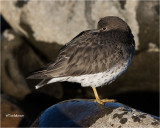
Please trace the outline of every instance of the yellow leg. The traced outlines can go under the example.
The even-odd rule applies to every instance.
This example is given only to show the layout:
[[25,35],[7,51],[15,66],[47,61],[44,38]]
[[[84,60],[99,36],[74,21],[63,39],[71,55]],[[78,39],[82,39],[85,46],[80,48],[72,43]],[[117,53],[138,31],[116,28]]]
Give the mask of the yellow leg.
[[98,103],[103,105],[104,103],[102,102],[114,102],[116,100],[110,99],[103,99],[101,100],[98,95],[97,91],[95,87],[92,87],[96,100],[94,101],[98,102]]
[[98,101],[98,103],[103,105],[104,104],[100,99],[98,95],[97,91],[95,87],[92,87],[96,100],[97,103]]

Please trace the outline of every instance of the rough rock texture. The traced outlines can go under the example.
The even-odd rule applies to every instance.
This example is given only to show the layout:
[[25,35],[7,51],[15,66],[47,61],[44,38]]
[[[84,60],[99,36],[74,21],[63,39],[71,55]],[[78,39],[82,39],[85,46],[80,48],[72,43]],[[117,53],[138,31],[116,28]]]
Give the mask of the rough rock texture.
[[[24,56],[22,58],[18,58],[18,55],[21,55],[14,52],[18,52],[17,49],[21,49],[22,50],[23,41],[17,35],[16,37],[13,31],[6,30],[3,34],[2,39],[2,63],[1,67],[2,71],[2,91],[7,94],[11,96],[13,96],[17,98],[21,99],[25,96],[30,93],[30,91],[29,87],[28,87],[23,75],[21,71],[20,73],[20,68],[24,69],[24,71],[26,71],[23,67],[23,63],[27,63],[24,61],[22,61],[22,60]],[[22,63],[21,66],[19,66],[17,61],[21,62]],[[20,52],[21,54],[23,53],[21,52]],[[25,50],[24,53],[26,52]],[[24,45],[26,45],[25,43]]]
[[100,1],[69,1],[71,2],[65,1],[46,1],[48,2],[40,1],[2,1],[2,8],[1,13],[9,23],[17,32],[22,32],[25,36],[37,40],[35,41],[40,41],[50,43],[56,42],[59,44],[64,44],[71,40],[75,36],[83,30],[96,28],[97,22],[100,18],[109,15],[113,15],[118,16],[122,18],[127,21],[127,22],[131,27],[133,31],[138,49],[139,43],[138,35],[139,29],[138,22],[136,18],[136,10],[138,3],[137,1],[132,2],[128,1],[124,3],[117,1],[112,2]]
[[[69,1],[71,2],[65,1],[46,1],[48,2],[40,1],[2,1],[2,8],[1,13],[13,28],[18,32],[23,33],[27,37],[33,40],[44,42],[51,43],[55,42],[59,44],[64,44],[71,40],[75,36],[80,32],[87,29],[91,29],[96,28],[97,22],[100,18],[109,15],[113,15],[118,16],[125,20],[130,26],[132,30],[135,37],[136,45],[136,49],[141,49],[148,48],[148,43],[155,43],[158,48],[158,41],[157,39],[159,34],[158,26],[159,20],[158,16],[159,14],[159,10],[158,1],[143,2],[135,1],[116,1],[112,2],[102,1]],[[150,9],[149,13],[145,13],[149,11]]]
[[142,50],[146,50],[151,48],[150,45],[151,44],[155,45],[156,46],[155,51],[159,46],[159,38],[158,40],[159,34],[159,28],[158,30],[159,22],[159,5],[157,0],[157,2],[155,1],[148,1],[146,2],[142,1],[138,4],[137,9],[137,19],[139,26],[139,35],[138,33],[140,45],[139,48]]
[[[26,81],[26,78],[29,74],[32,71],[43,66],[44,64],[45,63],[41,60],[41,56],[34,51],[31,45],[28,44],[30,43],[26,43],[26,40],[25,40],[12,30],[5,30],[2,36],[2,63],[1,67],[2,71],[2,89],[3,93],[4,93],[19,99],[23,99],[27,94],[31,93],[31,91],[35,90],[34,85],[35,87],[36,81]],[[58,82],[57,84],[54,84],[54,86],[48,86],[47,88],[43,88],[39,90],[38,91],[46,93],[57,98],[62,98],[63,94],[63,91],[61,86]]]
[[156,128],[160,127],[160,125],[159,118],[139,111],[119,103],[105,103],[104,105],[100,105],[96,103],[91,100],[68,100],[70,101],[65,101],[52,106],[44,111],[38,118],[34,123],[32,126],[37,127],[103,127],[107,128],[109,127],[118,128],[123,127],[121,128],[128,127],[143,127]]
[[18,107],[16,102],[14,101],[16,100],[11,101],[11,98],[7,97],[3,95],[1,98],[1,109],[4,111],[1,111],[1,127],[17,127],[21,125],[21,122],[25,120],[26,121],[28,121],[26,117],[25,116],[24,112]]

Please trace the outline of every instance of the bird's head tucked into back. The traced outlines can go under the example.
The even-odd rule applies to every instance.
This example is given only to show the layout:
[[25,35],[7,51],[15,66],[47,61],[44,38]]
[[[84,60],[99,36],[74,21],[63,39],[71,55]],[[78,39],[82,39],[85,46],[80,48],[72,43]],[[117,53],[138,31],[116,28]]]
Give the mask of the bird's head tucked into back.
[[121,19],[121,18],[113,16],[106,16],[108,17],[101,18],[99,22],[98,21],[97,29],[103,32],[103,31],[118,30],[129,32],[131,31],[129,27],[126,22]]

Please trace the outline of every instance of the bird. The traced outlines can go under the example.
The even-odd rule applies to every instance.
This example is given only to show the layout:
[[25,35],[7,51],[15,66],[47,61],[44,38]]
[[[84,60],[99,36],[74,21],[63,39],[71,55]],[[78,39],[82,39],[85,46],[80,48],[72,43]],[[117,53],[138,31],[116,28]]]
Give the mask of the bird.
[[64,45],[59,51],[57,58],[52,62],[48,64],[41,69],[37,71],[32,73],[27,79],[42,79],[42,81],[34,87],[37,89],[47,84],[66,81],[80,83],[82,87],[92,87],[95,97],[95,102],[102,104],[109,102],[114,102],[114,99],[100,99],[96,89],[98,87],[111,84],[115,80],[126,71],[130,64],[134,54],[135,50],[135,44],[134,37],[131,30],[129,26],[125,21],[120,18],[116,16],[107,16],[100,19],[97,24],[97,28],[83,31],[76,36],[69,42]]

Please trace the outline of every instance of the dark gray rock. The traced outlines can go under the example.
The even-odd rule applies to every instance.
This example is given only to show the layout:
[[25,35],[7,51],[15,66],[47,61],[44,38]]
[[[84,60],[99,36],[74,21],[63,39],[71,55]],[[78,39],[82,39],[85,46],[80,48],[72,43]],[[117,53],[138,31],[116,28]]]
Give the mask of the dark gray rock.
[[[35,90],[35,85],[36,85],[38,81],[31,81],[27,80],[26,82],[26,77],[34,70],[43,66],[45,62],[41,58],[40,54],[33,50],[33,48],[27,41],[12,30],[5,30],[2,36],[2,84],[2,89],[3,93],[4,93],[19,99],[23,99],[24,97],[30,93]],[[51,96],[59,99],[62,98],[63,94],[63,90],[61,86],[61,84],[57,83],[48,86],[44,88],[37,90],[39,91],[47,94]]]
[[119,103],[105,103],[104,105],[100,105],[96,103],[91,100],[68,100],[70,101],[65,101],[52,106],[44,111],[33,124],[32,126],[35,127],[107,127],[105,128],[111,127],[115,128],[120,127],[148,127],[152,128],[153,127],[158,128],[160,125],[159,118],[139,111]]
[[139,38],[140,46],[138,47],[142,50],[146,50],[149,49],[150,45],[150,43],[154,44],[158,49],[159,45],[159,28],[158,30],[159,26],[159,7],[158,0],[156,1],[148,1],[146,2],[142,1],[138,4],[137,9],[137,19],[139,26]]
[[[21,54],[18,54],[14,53],[18,51],[18,49],[19,49],[23,51],[25,49],[22,50],[23,41],[16,33],[11,30],[5,30],[2,36],[2,62],[1,66],[2,72],[2,89],[3,93],[4,93],[17,98],[20,99],[24,98],[25,96],[31,92],[31,91],[27,85],[27,84],[24,77],[22,71],[21,73],[20,68],[23,68],[24,61],[20,61],[27,56],[22,56],[22,52]],[[21,65],[18,65],[18,62],[21,62]],[[21,57],[21,59],[17,57],[21,55]],[[25,50],[26,54],[27,55],[27,53]],[[23,70],[26,71],[26,69]],[[27,44],[23,44],[25,45]],[[24,46],[23,47],[24,48]]]

